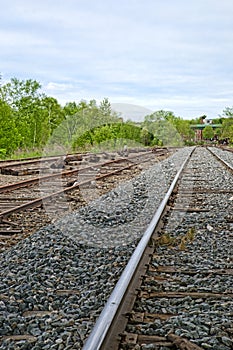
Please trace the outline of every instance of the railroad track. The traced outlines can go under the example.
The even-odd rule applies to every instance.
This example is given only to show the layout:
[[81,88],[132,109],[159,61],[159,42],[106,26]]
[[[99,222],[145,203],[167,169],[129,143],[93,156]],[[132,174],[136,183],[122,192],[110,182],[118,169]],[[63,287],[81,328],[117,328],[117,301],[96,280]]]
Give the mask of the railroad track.
[[0,163],[0,173],[6,175],[12,175],[17,176],[30,175],[39,174],[43,165],[44,165],[44,169],[45,171],[50,169],[50,165],[65,159],[68,161],[71,156],[73,156],[80,160],[82,159],[82,155],[80,154],[76,154],[74,155],[62,156],[64,155],[55,156],[39,157],[15,160],[1,160]]
[[[104,152],[100,153],[77,153],[64,155],[39,157],[15,160],[0,160],[0,173],[5,175],[22,176],[32,175],[44,173],[51,173],[52,169],[62,168],[65,170],[73,170],[77,168],[80,164],[90,160],[96,162],[101,159],[109,160],[114,159],[120,156],[124,156],[124,152],[119,152],[111,153]],[[169,150],[165,148],[155,148],[151,150],[158,155],[164,155]],[[146,149],[130,149],[130,155],[132,156],[133,153],[142,153],[149,151]]]
[[[109,159],[110,156],[105,154],[105,159],[95,155],[88,155],[89,159],[80,165],[80,159],[75,156],[69,156],[71,162],[65,161],[61,162],[61,158],[56,159],[56,165],[53,169],[53,174],[45,174],[45,170],[43,167],[41,176],[3,186],[0,187],[0,240],[4,249],[10,245],[15,244],[20,238],[20,234],[24,238],[28,233],[28,229],[25,229],[25,222],[29,222],[30,229],[33,221],[36,229],[43,225],[48,224],[52,220],[73,210],[80,206],[85,204],[82,195],[84,192],[86,198],[88,189],[90,190],[91,194],[88,200],[92,200],[93,190],[97,183],[103,182],[110,177],[114,178],[115,186],[120,177],[125,177],[125,173],[134,173],[132,169],[136,169],[138,165],[148,162],[156,162],[162,156],[170,154],[168,150],[163,151],[159,150],[156,152],[144,152],[136,153],[127,157],[120,156],[115,159]],[[11,170],[15,169],[10,164]]]
[[218,145],[217,147],[224,151],[227,151],[233,153],[233,148],[228,146],[222,145]]
[[138,350],[155,349],[162,350],[175,349],[198,350],[202,349],[225,350],[233,349],[233,262],[232,257],[233,239],[232,226],[233,218],[232,214],[233,186],[232,166],[221,159],[210,149],[196,148],[190,154],[180,168],[170,188],[128,263],[106,304],[91,334],[84,345],[83,350],[122,350],[131,349]]

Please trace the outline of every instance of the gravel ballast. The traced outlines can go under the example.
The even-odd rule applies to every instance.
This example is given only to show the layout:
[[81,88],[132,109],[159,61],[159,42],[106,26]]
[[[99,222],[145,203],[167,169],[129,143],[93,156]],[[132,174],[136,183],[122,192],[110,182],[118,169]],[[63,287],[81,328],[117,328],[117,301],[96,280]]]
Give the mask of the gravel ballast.
[[55,224],[45,227],[18,244],[8,251],[1,254],[0,313],[0,349],[31,349],[35,350],[44,349],[56,349],[60,350],[81,349],[95,322],[145,228],[148,224],[182,162],[191,150],[187,148],[180,150],[169,158],[157,164],[134,179],[120,186],[89,205],[63,218]]
[[[232,224],[233,220],[232,211],[232,198],[233,178],[232,173],[227,170],[203,148],[197,148],[186,171],[178,193],[183,191],[173,204],[176,209],[164,219],[165,225],[161,231],[161,235],[165,235],[173,242],[169,248],[165,245],[158,245],[155,249],[151,263],[154,268],[167,268],[167,271],[150,273],[147,274],[155,277],[148,282],[142,285],[142,290],[152,293],[163,292],[164,296],[160,297],[152,296],[138,299],[135,306],[134,311],[144,313],[174,315],[165,321],[158,319],[154,322],[138,325],[128,324],[126,331],[137,334],[139,328],[142,334],[166,337],[170,332],[189,340],[203,349],[222,350],[233,350],[233,261],[232,257],[233,243]],[[233,163],[233,154],[216,150],[217,154],[224,154],[229,163]],[[176,293],[185,293],[179,297],[166,297],[167,292]],[[153,349],[153,345],[137,347],[140,350]],[[180,211],[177,209],[185,207],[194,209],[189,211]],[[197,182],[191,182],[196,176]],[[166,346],[162,350],[169,350]]]

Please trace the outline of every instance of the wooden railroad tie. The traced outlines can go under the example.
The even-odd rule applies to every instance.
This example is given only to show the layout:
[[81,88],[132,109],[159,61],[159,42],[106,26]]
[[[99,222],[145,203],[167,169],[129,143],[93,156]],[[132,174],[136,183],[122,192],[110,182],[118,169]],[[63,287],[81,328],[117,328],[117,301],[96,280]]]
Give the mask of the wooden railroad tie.
[[171,333],[170,333],[165,337],[153,335],[155,336],[141,335],[130,333],[124,332],[126,333],[122,334],[123,344],[130,344],[134,345],[138,344],[142,345],[143,344],[152,344],[159,348],[160,347],[162,346],[170,348],[174,348],[174,344],[175,345],[177,349],[184,350],[202,350],[204,349],[195,344],[190,341],[189,340]]

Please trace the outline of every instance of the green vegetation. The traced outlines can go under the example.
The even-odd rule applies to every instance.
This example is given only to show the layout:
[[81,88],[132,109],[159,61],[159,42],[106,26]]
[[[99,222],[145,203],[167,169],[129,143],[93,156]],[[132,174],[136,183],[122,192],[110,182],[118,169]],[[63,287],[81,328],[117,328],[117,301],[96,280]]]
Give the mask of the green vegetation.
[[161,110],[155,112],[152,114],[145,117],[143,124],[146,129],[150,132],[159,140],[161,145],[168,146],[180,146],[184,145],[187,140],[191,140],[194,136],[194,132],[189,125],[189,121],[181,119],[180,117],[176,117],[171,111],[165,111]]
[[138,144],[142,144],[146,146],[152,145],[154,138],[153,134],[142,128],[128,123],[121,123],[116,123],[107,124],[88,130],[81,135],[77,137],[74,141],[72,145],[74,150],[88,148],[91,146],[100,146],[103,142],[106,148],[106,141],[108,141],[107,144],[108,149],[113,149],[117,147],[122,147],[126,144],[128,144],[130,140],[133,141],[132,145]]
[[233,107],[228,107],[223,111],[223,115],[213,120],[213,124],[218,124],[222,127],[213,129],[211,125],[203,126],[206,115],[190,120],[184,120],[170,111],[159,110],[145,117],[143,122],[137,124],[130,120],[124,123],[120,116],[112,110],[110,102],[105,97],[98,106],[95,100],[75,102],[68,102],[65,106],[61,106],[56,99],[42,92],[40,83],[34,80],[20,80],[13,77],[9,82],[0,85],[0,158],[24,157],[28,155],[40,155],[46,152],[50,154],[60,153],[65,151],[99,149],[103,148],[110,149],[122,148],[125,144],[129,146],[139,145],[148,146],[174,146],[191,145],[195,143],[194,123],[202,125],[202,131],[203,139],[226,139],[233,143]]
[[233,143],[233,107],[229,108],[228,106],[223,112],[223,114],[226,118],[225,117],[222,121],[222,132],[221,137],[224,138],[229,138],[229,141],[232,145]]
[[212,129],[211,125],[207,125],[203,130],[203,138],[205,139],[209,139],[209,140],[213,138],[215,134],[213,128]]

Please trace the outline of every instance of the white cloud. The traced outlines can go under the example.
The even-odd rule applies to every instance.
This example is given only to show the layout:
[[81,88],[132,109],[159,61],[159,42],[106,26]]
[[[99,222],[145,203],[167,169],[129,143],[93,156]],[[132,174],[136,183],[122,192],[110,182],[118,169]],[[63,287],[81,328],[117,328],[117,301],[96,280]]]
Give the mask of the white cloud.
[[68,90],[74,87],[74,86],[70,84],[60,83],[49,82],[45,88],[46,90],[51,91],[63,91],[63,92]]
[[5,77],[33,78],[41,82],[47,94],[53,95],[62,103],[72,100],[109,97],[110,101],[138,104],[153,109],[170,109],[178,112],[180,116],[192,115],[204,110],[205,114],[221,113],[222,109],[231,104],[233,85],[232,57],[233,25],[232,21],[233,3],[228,0],[198,0],[193,2],[166,0],[162,2],[157,0],[131,0],[127,1],[85,0],[43,0],[39,2],[11,0],[2,7],[0,15],[1,26],[0,39],[1,52],[0,63],[0,71]]

